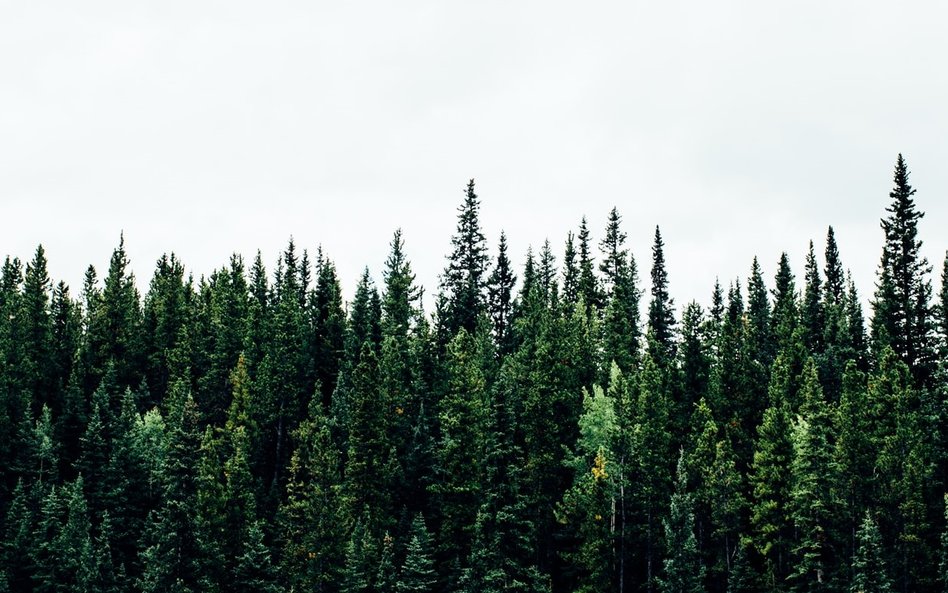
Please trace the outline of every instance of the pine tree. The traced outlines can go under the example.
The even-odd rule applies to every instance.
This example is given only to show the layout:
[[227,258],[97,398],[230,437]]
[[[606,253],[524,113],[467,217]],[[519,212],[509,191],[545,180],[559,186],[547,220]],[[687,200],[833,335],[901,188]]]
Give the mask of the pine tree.
[[881,221],[885,239],[873,307],[872,337],[874,354],[879,357],[886,346],[890,346],[909,367],[916,383],[927,386],[933,372],[931,345],[932,321],[930,311],[931,285],[927,275],[932,271],[928,261],[920,253],[922,242],[918,238],[918,223],[925,214],[917,210],[913,198],[916,190],[908,183],[909,173],[903,157],[899,154],[895,168],[893,189],[889,195],[893,202],[886,209],[889,215]]
[[342,292],[333,263],[326,258],[320,249],[317,259],[316,284],[309,307],[314,335],[313,337],[314,351],[313,355],[315,376],[320,386],[323,405],[328,409],[331,397],[336,387],[346,332],[346,322],[341,293]]
[[397,593],[432,593],[435,589],[435,585],[437,580],[431,551],[430,538],[423,517],[420,513],[415,515],[411,525],[405,559],[402,565],[396,587]]
[[660,580],[660,590],[664,593],[700,593],[705,591],[704,582],[705,570],[700,561],[694,529],[695,519],[692,498],[687,488],[687,474],[685,468],[683,451],[678,462],[676,490],[671,497],[669,515],[663,522],[665,533],[665,543],[668,551],[664,563],[664,575]]
[[630,487],[634,504],[640,516],[638,521],[640,530],[639,539],[644,549],[644,583],[648,590],[652,590],[653,581],[658,575],[658,565],[661,519],[671,491],[672,478],[668,460],[671,456],[671,435],[668,428],[669,402],[662,385],[661,371],[651,356],[646,356],[638,379],[637,396],[634,408],[634,422],[631,428],[630,443]]
[[144,354],[147,359],[147,373],[149,392],[154,400],[145,404],[149,407],[163,400],[169,382],[170,358],[182,336],[190,313],[187,309],[188,296],[184,278],[184,267],[174,254],[162,256],[158,261],[150,287],[144,301],[142,326]]
[[793,550],[795,560],[793,572],[790,576],[796,591],[809,592],[825,590],[830,581],[831,555],[830,542],[831,522],[835,515],[831,476],[828,471],[832,462],[832,446],[831,437],[833,430],[831,413],[824,398],[817,374],[816,365],[811,357],[803,370],[802,402],[800,412],[792,428],[793,455],[791,465],[790,511],[798,539]]
[[759,361],[762,366],[769,368],[776,355],[776,344],[774,340],[774,331],[769,300],[761,269],[758,260],[754,257],[751,272],[748,281],[748,308],[749,338],[752,342],[751,351],[755,359]]
[[512,349],[512,291],[516,282],[507,253],[507,240],[503,231],[500,236],[497,259],[493,269],[487,281],[488,299],[488,309],[493,325],[493,332],[498,354],[503,355],[508,354]]
[[894,591],[891,581],[887,573],[884,553],[879,528],[872,516],[867,511],[856,537],[858,542],[852,564],[853,575],[849,593],[890,593]]
[[395,412],[384,391],[380,390],[381,382],[376,354],[368,345],[364,345],[360,361],[353,374],[351,398],[349,403],[348,458],[345,472],[347,489],[352,497],[352,508],[355,516],[366,513],[380,524],[365,525],[367,529],[373,530],[380,525],[386,525],[392,516],[391,498],[395,477],[395,470],[391,462],[392,444],[389,438],[389,425]]
[[483,336],[471,336],[460,330],[448,348],[448,376],[447,390],[439,404],[438,418],[441,434],[436,453],[436,481],[432,488],[436,506],[440,511],[440,527],[438,540],[440,565],[445,566],[466,561],[470,554],[478,503],[480,498],[479,479],[483,449],[483,438],[488,414],[487,385],[484,370]]
[[20,371],[25,377],[25,387],[30,394],[34,413],[38,412],[42,405],[48,405],[58,411],[62,407],[56,385],[50,372],[53,361],[52,325],[50,303],[52,288],[47,269],[47,261],[41,244],[36,250],[33,260],[26,265],[22,293],[20,301],[22,309],[21,319],[22,327],[20,335],[24,355]]
[[351,534],[346,553],[346,560],[340,589],[341,593],[369,593],[373,591],[373,583],[377,565],[376,550],[371,533],[365,526],[365,521],[359,520]]
[[597,311],[601,304],[601,295],[599,281],[595,273],[595,265],[590,246],[590,236],[585,216],[581,221],[578,235],[579,243],[579,276],[577,289],[579,294],[590,311]]
[[456,232],[452,238],[452,252],[448,259],[448,264],[441,278],[441,287],[446,299],[442,321],[451,338],[461,327],[469,333],[473,333],[478,323],[478,318],[485,310],[485,295],[486,269],[488,258],[485,238],[482,232],[479,219],[480,202],[474,191],[474,181],[472,178],[467,187],[464,200],[458,210],[458,219]]
[[795,278],[790,267],[788,255],[784,251],[781,255],[778,265],[778,269],[775,279],[775,287],[773,291],[774,301],[772,321],[772,326],[777,344],[777,351],[784,349],[791,341],[799,321],[798,295],[795,286]]
[[411,265],[404,252],[404,242],[401,229],[397,229],[390,244],[390,249],[383,274],[385,288],[382,300],[382,335],[403,338],[407,337],[412,322],[417,314],[418,302],[420,298],[420,290],[415,283],[415,276],[411,269]]
[[778,358],[771,383],[771,404],[764,413],[762,422],[758,429],[758,438],[751,468],[750,481],[753,488],[753,501],[751,511],[751,524],[754,529],[753,537],[756,550],[764,558],[768,590],[773,590],[779,586],[787,575],[791,531],[790,518],[785,512],[790,503],[790,484],[786,469],[790,466],[792,455],[789,409],[786,399],[786,386],[789,381],[789,367]]
[[842,265],[833,227],[829,225],[826,239],[824,273],[825,278],[824,289],[824,299],[827,304],[834,305],[842,302],[846,291],[846,280],[843,267]]
[[348,526],[348,508],[342,484],[341,457],[332,440],[328,421],[320,412],[317,402],[310,406],[310,416],[294,433],[296,448],[290,460],[286,497],[278,516],[283,563],[282,568],[288,582],[293,589],[322,592],[335,591],[343,567]]
[[627,372],[634,368],[639,353],[640,323],[639,303],[641,294],[637,286],[638,278],[635,260],[624,246],[626,235],[621,229],[621,218],[615,207],[610,213],[605,236],[600,245],[603,255],[603,261],[599,264],[605,280],[606,307],[603,317],[604,346],[607,361],[615,361],[623,371]]
[[579,291],[580,269],[577,264],[577,254],[575,246],[575,238],[573,232],[569,230],[564,250],[563,269],[563,298],[566,305],[570,306],[574,306],[577,302],[579,295]]
[[270,552],[264,541],[263,521],[255,521],[246,526],[239,555],[236,559],[235,571],[231,590],[237,593],[276,593],[281,591],[276,582],[276,573],[272,564]]
[[613,590],[617,579],[616,535],[611,527],[615,524],[619,489],[619,455],[615,452],[619,428],[616,415],[616,401],[596,385],[591,393],[584,393],[584,411],[579,420],[580,436],[576,444],[575,457],[566,461],[574,471],[574,481],[557,507],[557,520],[566,526],[576,539],[575,549],[563,551],[563,555],[576,571],[577,591],[588,593]]
[[511,394],[502,387],[495,389],[489,422],[485,428],[485,456],[481,489],[483,494],[474,525],[474,537],[468,569],[461,580],[471,592],[491,593],[504,591],[534,593],[543,590],[541,577],[534,563],[534,526],[530,520],[525,498],[520,489],[519,472],[515,469],[523,464],[519,449],[514,442],[514,419]]
[[803,299],[801,310],[801,323],[804,333],[804,342],[811,353],[818,355],[822,354],[824,349],[825,320],[825,310],[823,304],[823,289],[819,269],[814,250],[813,242],[811,241],[806,259],[805,270],[805,283]]
[[674,303],[668,292],[668,276],[665,268],[664,245],[658,225],[656,226],[654,242],[652,249],[653,258],[651,275],[652,287],[652,299],[649,306],[648,327],[651,337],[657,347],[656,351],[652,353],[657,360],[669,361],[674,357],[675,347],[675,328]]

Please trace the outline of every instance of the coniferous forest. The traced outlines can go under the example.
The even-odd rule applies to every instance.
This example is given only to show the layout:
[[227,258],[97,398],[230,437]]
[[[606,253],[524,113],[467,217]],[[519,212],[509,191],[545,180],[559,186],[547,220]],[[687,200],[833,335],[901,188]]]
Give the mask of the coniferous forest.
[[694,302],[673,303],[658,227],[649,259],[632,257],[617,208],[604,229],[589,229],[585,220],[558,245],[547,243],[520,264],[511,261],[503,233],[497,246],[486,244],[473,180],[466,188],[432,311],[425,311],[401,233],[396,230],[379,284],[366,271],[346,303],[330,254],[301,250],[291,241],[275,263],[235,256],[207,277],[193,278],[174,254],[159,258],[146,292],[140,295],[121,241],[103,274],[89,267],[78,291],[50,279],[42,246],[28,262],[6,258],[0,289],[0,592],[436,592],[735,593],[774,591],[845,593],[932,592],[948,588],[948,257],[938,271],[920,254],[919,210],[902,156],[898,156],[888,208],[881,214],[882,248],[871,306],[865,312],[832,231],[809,245],[803,270],[792,270],[787,254],[761,254],[780,262],[775,278],[764,278],[757,258],[748,252],[746,280],[723,280]]

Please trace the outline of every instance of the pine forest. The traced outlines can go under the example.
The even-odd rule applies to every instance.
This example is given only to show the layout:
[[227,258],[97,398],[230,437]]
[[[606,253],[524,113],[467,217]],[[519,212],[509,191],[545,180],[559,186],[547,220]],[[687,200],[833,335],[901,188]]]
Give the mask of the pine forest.
[[289,243],[275,262],[235,256],[208,276],[195,278],[174,254],[159,258],[146,292],[140,293],[122,240],[104,271],[87,268],[81,288],[51,279],[42,245],[28,260],[7,256],[0,277],[0,587],[2,592],[632,593],[923,593],[948,591],[948,258],[936,268],[922,255],[919,223],[924,216],[900,154],[881,226],[882,248],[872,295],[858,294],[830,226],[807,250],[804,270],[792,270],[788,254],[758,254],[778,264],[775,278],[766,277],[749,247],[745,279],[722,279],[691,303],[672,302],[661,231],[656,226],[650,258],[632,256],[619,208],[612,209],[605,229],[590,229],[584,218],[568,236],[529,252],[522,263],[512,261],[505,236],[488,246],[473,179],[464,189],[443,272],[426,308],[401,231],[395,231],[377,284],[367,269],[346,301],[330,254]]

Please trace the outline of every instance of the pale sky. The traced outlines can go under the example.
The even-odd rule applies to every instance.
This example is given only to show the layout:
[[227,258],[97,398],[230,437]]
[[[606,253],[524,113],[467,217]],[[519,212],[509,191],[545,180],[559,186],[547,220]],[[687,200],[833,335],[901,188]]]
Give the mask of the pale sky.
[[122,230],[139,283],[145,288],[160,254],[175,251],[196,277],[223,265],[234,250],[250,259],[259,247],[270,269],[290,236],[312,253],[320,243],[336,263],[348,295],[366,264],[379,282],[392,232],[401,226],[416,273],[430,295],[436,288],[467,179],[475,177],[482,204],[482,220],[492,251],[503,228],[519,268],[527,248],[550,238],[560,261],[566,235],[586,214],[597,244],[609,209],[618,206],[646,289],[654,225],[661,224],[673,296],[678,306],[693,298],[707,304],[715,277],[745,279],[753,256],[759,255],[770,286],[780,252],[788,251],[801,284],[807,241],[814,238],[821,259],[827,224],[834,225],[845,265],[851,269],[864,298],[870,295],[882,242],[878,221],[885,212],[896,153],[905,154],[924,217],[920,232],[937,277],[948,243],[948,41],[945,4],[934,2],[529,2],[525,1],[437,2],[53,1],[0,0],[0,197],[3,215],[0,252],[30,259],[37,243],[45,244],[53,279],[65,279],[77,294],[85,267],[92,262],[102,274]]

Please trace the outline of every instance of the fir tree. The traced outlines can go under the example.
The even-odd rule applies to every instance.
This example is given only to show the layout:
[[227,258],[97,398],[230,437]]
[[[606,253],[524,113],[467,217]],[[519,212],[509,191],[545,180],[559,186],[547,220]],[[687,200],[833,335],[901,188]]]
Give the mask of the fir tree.
[[804,333],[804,342],[811,353],[816,354],[822,354],[824,347],[825,319],[825,312],[823,304],[823,289],[818,265],[814,251],[813,242],[811,241],[806,259],[805,270],[805,283],[803,299],[801,310],[801,322]]
[[652,355],[657,358],[664,361],[668,361],[674,356],[675,342],[675,329],[674,304],[668,292],[668,276],[665,268],[664,245],[658,225],[656,226],[654,242],[652,249],[653,258],[651,275],[652,287],[652,299],[649,306],[648,327],[652,339],[658,348]]
[[922,243],[918,236],[918,223],[925,214],[916,209],[913,197],[916,190],[908,183],[909,173],[903,157],[899,154],[895,168],[893,189],[889,195],[892,201],[886,210],[890,214],[881,221],[885,239],[873,307],[873,351],[879,357],[886,346],[890,346],[909,367],[916,382],[927,385],[932,373],[931,333],[932,323],[930,312],[931,285],[927,275],[932,271],[927,259],[920,254]]
[[635,260],[624,246],[626,235],[621,229],[621,218],[615,207],[610,213],[605,236],[600,245],[603,255],[600,269],[604,276],[605,282],[606,306],[603,318],[604,343],[607,360],[616,362],[622,370],[628,372],[634,367],[639,352],[640,324],[639,300],[641,295],[637,286],[638,278]]
[[590,245],[590,236],[585,216],[581,221],[578,235],[579,243],[579,275],[577,291],[591,311],[597,310],[601,305],[601,295],[599,281],[595,273],[595,264]]
[[692,498],[687,489],[687,476],[683,452],[679,457],[676,489],[671,498],[669,516],[663,521],[665,533],[665,541],[668,552],[664,562],[664,575],[660,581],[662,593],[700,593],[706,590],[703,583],[705,570],[700,561],[694,529],[695,522]]
[[852,564],[853,575],[850,587],[850,593],[890,593],[895,590],[887,573],[884,551],[878,526],[872,517],[867,511],[856,537],[858,542]]
[[451,337],[462,327],[469,333],[474,332],[480,315],[484,312],[485,300],[486,269],[488,258],[485,238],[482,232],[479,219],[480,201],[474,191],[474,181],[472,178],[467,187],[464,200],[458,210],[458,219],[456,232],[452,238],[452,252],[448,259],[448,264],[441,278],[441,288],[447,299],[442,321]]
[[493,269],[487,281],[488,299],[488,309],[493,325],[493,333],[499,355],[508,354],[512,348],[512,291],[516,282],[507,253],[507,240],[503,231],[500,236],[497,259]]
[[435,590],[436,576],[431,550],[430,537],[421,514],[419,513],[413,519],[406,549],[406,555],[400,571],[396,587],[397,593],[431,593]]

